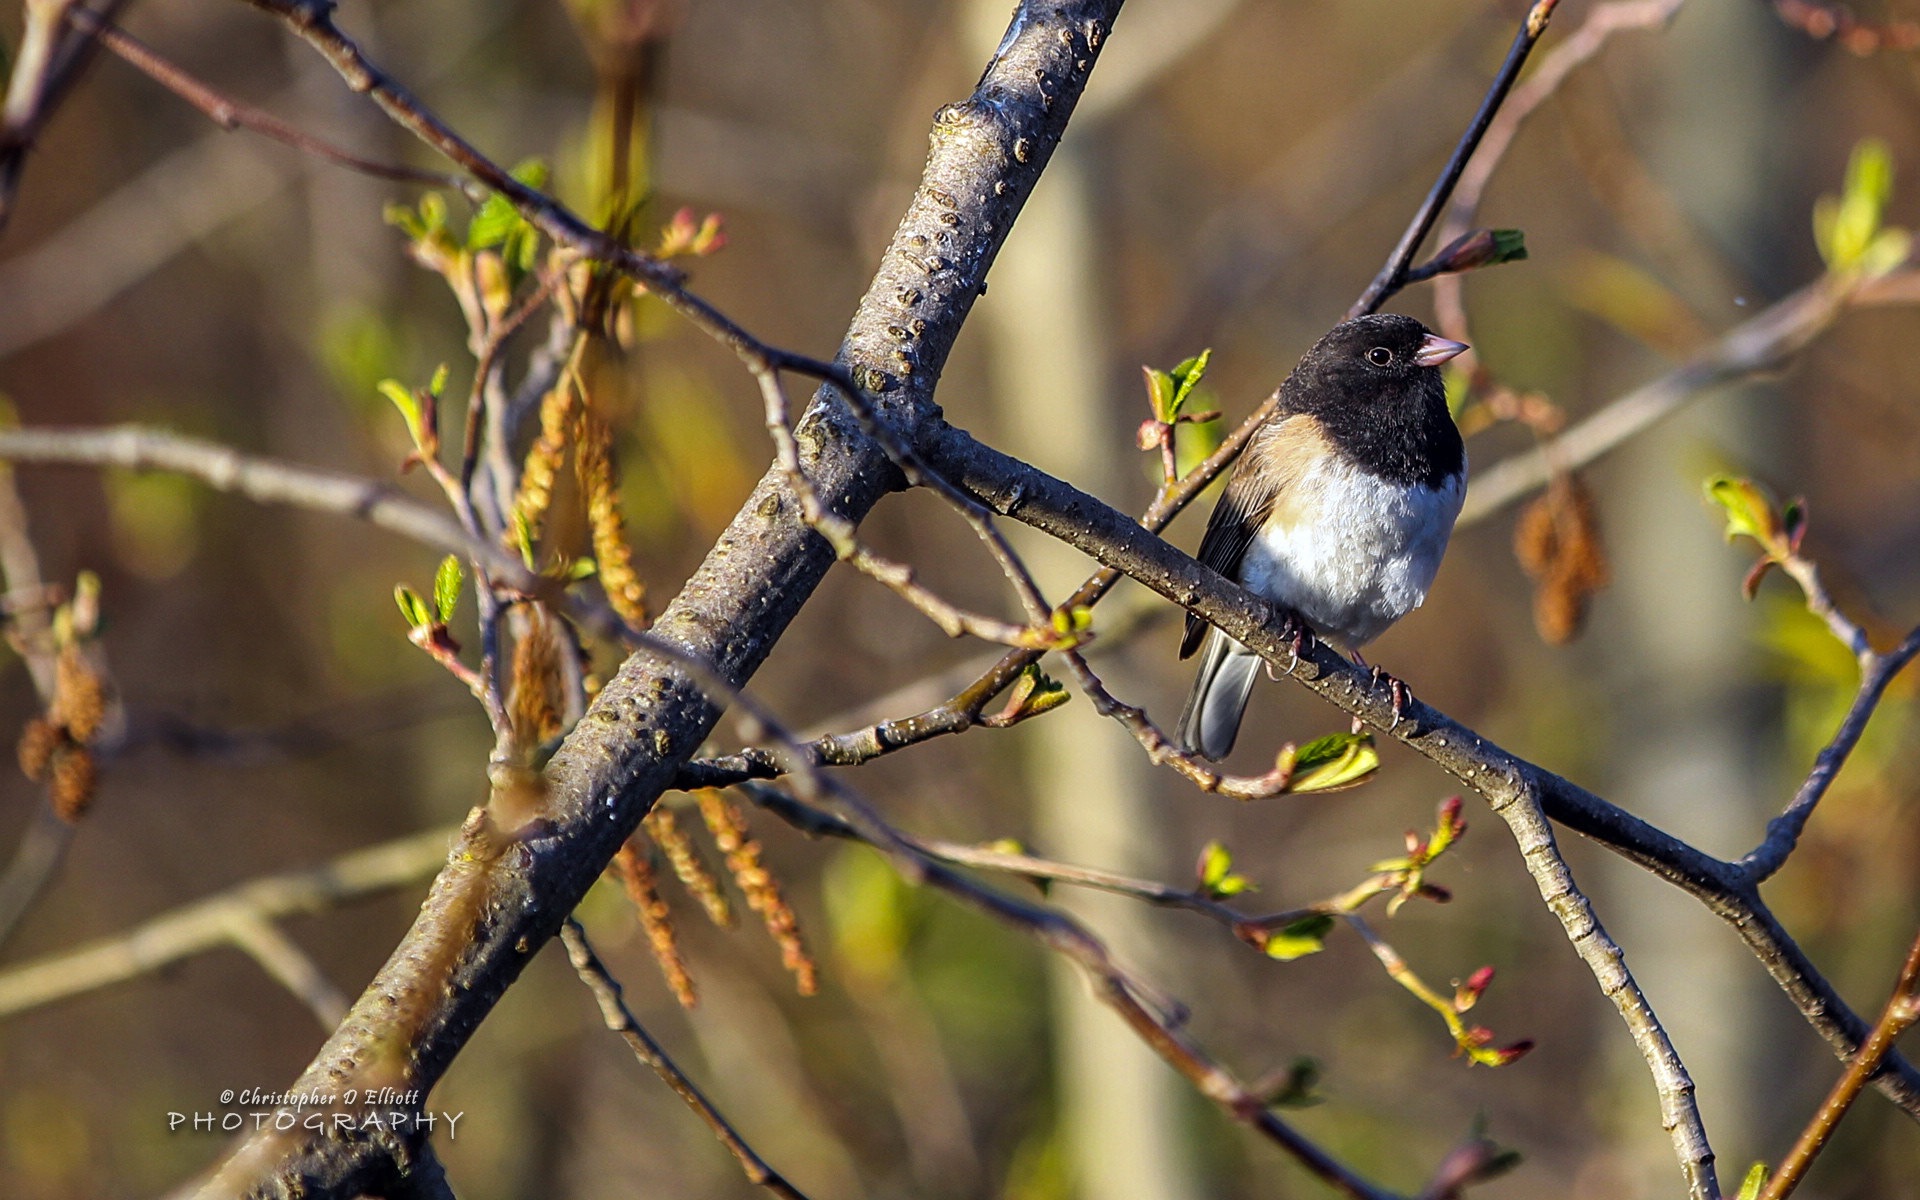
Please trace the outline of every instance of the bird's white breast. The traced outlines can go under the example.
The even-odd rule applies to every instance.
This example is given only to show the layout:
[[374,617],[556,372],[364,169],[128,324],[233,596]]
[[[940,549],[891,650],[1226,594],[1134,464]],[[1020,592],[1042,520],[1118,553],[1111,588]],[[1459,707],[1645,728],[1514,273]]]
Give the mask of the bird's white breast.
[[1251,590],[1298,610],[1318,632],[1350,652],[1365,644],[1423,602],[1435,576],[1465,494],[1465,472],[1450,478],[1442,489],[1394,484],[1326,455],[1286,488],[1272,515],[1247,549],[1241,572],[1242,582]]

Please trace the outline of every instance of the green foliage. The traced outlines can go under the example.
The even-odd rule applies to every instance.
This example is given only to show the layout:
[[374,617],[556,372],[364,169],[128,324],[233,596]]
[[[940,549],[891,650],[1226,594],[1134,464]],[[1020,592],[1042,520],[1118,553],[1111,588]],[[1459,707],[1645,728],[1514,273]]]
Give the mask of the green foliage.
[[1051,621],[1054,636],[1053,649],[1071,649],[1083,645],[1092,639],[1093,613],[1089,606],[1078,605],[1070,607],[1063,606],[1053,611]]
[[1785,562],[1797,554],[1806,529],[1806,506],[1798,498],[1781,507],[1765,489],[1751,480],[1724,475],[1708,478],[1704,487],[1708,498],[1720,507],[1727,517],[1726,536],[1729,542],[1740,536],[1750,537],[1760,545],[1763,553],[1743,582],[1743,594],[1751,601],[1764,575],[1771,567]]
[[1769,1167],[1763,1162],[1754,1162],[1743,1179],[1735,1200],[1757,1200],[1770,1175]]
[[1232,856],[1222,843],[1210,840],[1203,848],[1196,865],[1196,871],[1201,891],[1211,898],[1218,900],[1257,890],[1257,886],[1245,877],[1232,871]]
[[[474,251],[498,248],[503,262],[508,269],[510,286],[532,269],[538,254],[539,234],[506,196],[495,192],[487,198],[469,225],[464,243],[467,250]],[[530,158],[516,165],[509,173],[515,180],[535,190],[545,189],[549,174],[547,164],[538,158]]]
[[464,574],[457,556],[449,554],[441,562],[436,572],[433,589],[435,606],[439,623],[445,624],[451,620],[460,597],[464,581]]
[[1048,676],[1035,664],[1027,664],[1015,680],[1008,701],[997,718],[1000,723],[1011,725],[1042,714],[1067,703],[1071,695],[1064,685]]
[[1813,210],[1814,240],[1822,258],[1832,273],[1869,279],[1888,273],[1906,259],[1911,248],[1911,233],[1901,228],[1883,227],[1885,210],[1892,193],[1894,170],[1891,152],[1884,141],[1869,137],[1856,145],[1849,160],[1841,195],[1820,197]]
[[399,229],[418,245],[443,245],[451,247],[453,243],[448,228],[448,213],[444,196],[436,192],[425,192],[413,209],[399,203],[388,205],[383,212],[385,220]]
[[1297,793],[1322,792],[1352,787],[1362,782],[1378,769],[1380,760],[1372,735],[1367,733],[1335,733],[1315,739],[1299,749],[1295,756],[1294,769],[1287,791]]
[[1475,229],[1451,242],[1434,256],[1432,268],[1435,273],[1458,272],[1527,259],[1528,255],[1523,231],[1516,229]]
[[1316,1089],[1324,1071],[1319,1061],[1310,1057],[1303,1056],[1295,1058],[1283,1075],[1264,1089],[1262,1098],[1269,1107],[1301,1108],[1312,1107],[1323,1102],[1324,1098]]
[[1326,937],[1334,927],[1335,918],[1329,915],[1319,914],[1295,920],[1269,936],[1265,945],[1265,952],[1271,958],[1281,961],[1291,961],[1323,950]]
[[425,602],[412,588],[402,584],[395,587],[395,598],[399,608],[411,631],[431,627],[434,622]]
[[1187,403],[1193,396],[1209,365],[1211,352],[1209,347],[1196,356],[1185,359],[1169,372],[1150,367],[1143,367],[1151,410],[1155,419],[1168,425],[1178,421]]

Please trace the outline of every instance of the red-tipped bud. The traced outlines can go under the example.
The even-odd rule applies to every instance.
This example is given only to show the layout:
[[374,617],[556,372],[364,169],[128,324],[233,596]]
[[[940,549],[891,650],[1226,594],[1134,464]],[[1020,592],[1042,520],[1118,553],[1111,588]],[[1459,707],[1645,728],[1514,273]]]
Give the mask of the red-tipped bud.
[[1493,980],[1496,969],[1489,965],[1476,970],[1464,981],[1457,985],[1454,1006],[1456,1011],[1463,1013],[1472,1008]]

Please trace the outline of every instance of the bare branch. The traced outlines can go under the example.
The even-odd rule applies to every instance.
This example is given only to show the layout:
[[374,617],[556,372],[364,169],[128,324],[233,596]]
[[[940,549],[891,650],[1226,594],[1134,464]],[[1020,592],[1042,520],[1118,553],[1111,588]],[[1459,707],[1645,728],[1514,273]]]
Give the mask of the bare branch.
[[1547,907],[1560,922],[1567,938],[1591,971],[1601,991],[1614,1004],[1648,1066],[1658,1094],[1662,1127],[1668,1130],[1692,1200],[1721,1200],[1712,1151],[1694,1097],[1694,1085],[1666,1032],[1627,967],[1622,950],[1606,932],[1561,855],[1541,803],[1541,789],[1535,784],[1519,786],[1503,797],[1488,796],[1491,808],[1507,823]]
[[1346,313],[1349,318],[1377,311],[1380,305],[1406,285],[1415,255],[1438,218],[1466,166],[1550,20],[1559,0],[1533,0],[1504,60],[1479,107],[1427,197],[1378,274]]
[[[0,1017],[137,977],[222,944],[237,943],[256,934],[260,926],[285,917],[322,911],[351,899],[399,887],[425,878],[445,862],[454,830],[441,828],[351,853],[322,866],[263,877],[155,917],[126,932],[71,951],[10,968],[0,975]],[[317,997],[325,993],[304,983],[294,991],[309,990]],[[301,975],[297,968],[288,972],[290,979]]]
[[1900,1036],[1920,1020],[1920,937],[1915,938],[1887,1003],[1870,1034],[1800,1136],[1778,1170],[1762,1190],[1758,1200],[1785,1200],[1796,1188],[1815,1158],[1825,1148],[1838,1124],[1866,1084],[1880,1068]]
[[[1784,931],[1759,897],[1756,883],[1740,867],[1701,852],[1566,780],[1506,751],[1415,699],[1399,715],[1366,674],[1317,642],[1308,645],[1291,677],[1337,707],[1414,749],[1501,808],[1531,794],[1548,817],[1607,846],[1648,871],[1694,895],[1733,926],[1813,1027],[1842,1055],[1854,1053],[1868,1029]],[[936,429],[922,448],[930,462],[999,511],[1063,540],[1201,616],[1285,671],[1295,655],[1274,607],[1206,569],[1129,518],[1068,485],[979,443],[960,430]],[[1920,1120],[1920,1072],[1903,1059],[1891,1059],[1875,1085],[1915,1118]]]
[[386,164],[363,158],[293,126],[257,108],[232,99],[199,80],[140,41],[80,5],[68,13],[68,20],[135,68],[175,94],[227,130],[248,129],[307,154],[371,177],[457,190],[477,201],[485,192],[459,176],[396,164]]
[[1813,768],[1781,815],[1769,822],[1763,842],[1737,862],[1755,883],[1768,879],[1786,863],[1813,812],[1857,744],[1891,680],[1920,654],[1920,628],[1916,628],[1895,648],[1883,655],[1868,651],[1857,693],[1835,734],[1817,756]]
[[623,998],[621,986],[598,958],[578,922],[569,918],[560,932],[572,964],[584,983],[592,990],[607,1027],[625,1040],[637,1058],[655,1072],[692,1109],[737,1160],[749,1181],[786,1200],[807,1200],[803,1194],[761,1158],[636,1020]]
[[1592,462],[1708,390],[1776,368],[1823,333],[1853,304],[1914,303],[1911,286],[1920,272],[1904,270],[1857,291],[1824,276],[1779,301],[1722,335],[1720,339],[1682,366],[1619,397],[1541,447],[1508,458],[1475,475],[1458,523],[1463,526],[1478,521],[1546,484],[1557,470],[1573,470]]
[[[69,15],[81,9],[80,0],[45,0],[24,5],[24,28],[9,78],[6,95],[0,103],[0,232],[4,229],[11,215],[25,161],[46,122],[91,58],[95,42],[83,34],[69,33],[65,25]],[[126,0],[106,0],[95,15],[110,22]]]

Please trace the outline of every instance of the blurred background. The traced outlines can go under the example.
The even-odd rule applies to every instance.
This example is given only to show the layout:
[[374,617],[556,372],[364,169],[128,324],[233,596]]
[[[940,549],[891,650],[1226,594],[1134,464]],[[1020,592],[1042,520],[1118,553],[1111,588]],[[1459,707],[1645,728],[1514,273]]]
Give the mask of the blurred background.
[[[937,395],[950,420],[1129,511],[1145,507],[1158,463],[1133,445],[1145,409],[1139,371],[1213,349],[1204,402],[1237,423],[1371,279],[1464,127],[1526,6],[1515,0],[1136,0],[1122,16],[1074,122],[961,338]],[[1777,577],[1743,603],[1747,547],[1725,545],[1700,481],[1728,469],[1810,503],[1809,551],[1844,605],[1886,643],[1920,620],[1920,312],[1893,307],[1852,312],[1773,378],[1708,396],[1588,472],[1611,573],[1583,637],[1551,647],[1536,632],[1510,510],[1459,532],[1429,604],[1369,650],[1429,704],[1719,856],[1751,849],[1852,696],[1853,664]],[[0,951],[0,976],[237,884],[452,824],[486,795],[487,721],[459,684],[406,642],[393,585],[428,586],[437,555],[346,521],[257,506],[172,477],[28,468],[16,477],[46,578],[101,577],[103,651],[127,722],[61,866]],[[714,930],[669,886],[700,1005],[675,1004],[618,889],[603,882],[581,912],[645,1024],[776,1167],[812,1197],[1321,1197],[1325,1188],[1185,1087],[1028,939],[939,897],[906,889],[864,849],[813,840],[748,810],[823,975],[804,1000],[757,929]],[[0,389],[24,426],[145,422],[313,465],[395,480],[408,442],[377,381],[422,381],[444,361],[460,394],[473,367],[456,305],[381,213],[419,190],[350,175],[248,134],[227,134],[118,60],[103,57],[44,134],[0,250]],[[1478,223],[1524,229],[1532,257],[1464,279],[1474,343],[1494,378],[1580,419],[1820,274],[1809,217],[1863,136],[1886,140],[1898,169],[1890,223],[1919,221],[1920,76],[1911,53],[1853,54],[1790,29],[1760,0],[1689,0],[1670,29],[1621,33],[1528,122],[1490,185]],[[1344,929],[1315,957],[1270,962],[1199,917],[1053,891],[1141,971],[1192,1006],[1192,1032],[1246,1080],[1313,1058],[1321,1103],[1288,1116],[1372,1180],[1408,1192],[1478,1122],[1527,1161],[1474,1196],[1663,1197],[1682,1193],[1649,1079],[1619,1020],[1540,903],[1502,825],[1468,797],[1469,836],[1434,871],[1455,896],[1374,923],[1431,984],[1499,971],[1473,1019],[1538,1047],[1513,1066],[1469,1069],[1440,1024]],[[635,64],[653,215],[720,213],[727,244],[692,266],[697,290],[770,343],[830,356],[916,180],[933,110],[969,92],[1008,18],[1007,0],[686,1]],[[1079,699],[1038,721],[929,744],[850,776],[900,828],[964,842],[1015,838],[1043,855],[1186,885],[1210,839],[1260,888],[1250,912],[1304,905],[1357,883],[1456,788],[1421,759],[1388,745],[1381,777],[1358,791],[1242,805],[1193,792]],[[167,1129],[167,1112],[217,1110],[223,1090],[284,1087],[325,1035],[311,1011],[238,951],[226,947],[0,1020],[0,1191],[23,1199],[154,1195],[211,1162],[223,1139]],[[557,948],[546,951],[486,1022],[431,1103],[465,1117],[440,1151],[465,1198],[759,1195],[691,1115],[609,1035]],[[1783,1152],[1840,1067],[1727,928],[1686,897],[1569,836],[1562,845],[1693,1072],[1726,1180]],[[353,2],[338,17],[370,53],[499,162],[545,158],[563,197],[587,193],[599,86],[583,27],[553,0]],[[700,333],[643,304],[615,425],[629,532],[654,604],[672,595],[771,459],[753,382]],[[1858,1011],[1876,1014],[1920,914],[1913,673],[1900,682],[1767,899]],[[877,584],[835,571],[753,685],[796,728],[840,731],[942,701],[994,655],[943,635]],[[248,8],[157,0],[128,8],[126,26],[214,86],[377,159],[436,165],[273,21]],[[1013,616],[1011,600],[971,533],[932,499],[889,499],[862,532],[951,600]],[[1171,608],[1124,587],[1098,611],[1102,677],[1170,728],[1189,681]],[[431,873],[432,847],[409,884],[281,925],[341,994],[355,995],[404,931]],[[1869,1093],[1800,1194],[1838,1200],[1913,1194],[1920,1130]],[[1280,744],[1346,728],[1302,688],[1261,686],[1233,765],[1259,772]],[[43,823],[41,790],[17,775],[0,787],[0,861]],[[13,657],[0,674],[0,729],[21,728],[39,703]],[[1051,595],[1076,585],[1089,563],[1022,536]],[[1469,440],[1477,467],[1528,448],[1536,434],[1509,420]],[[1432,320],[1432,291],[1416,286],[1388,306]],[[1596,6],[1562,4],[1545,54]],[[1169,532],[1191,550],[1205,503]]]

